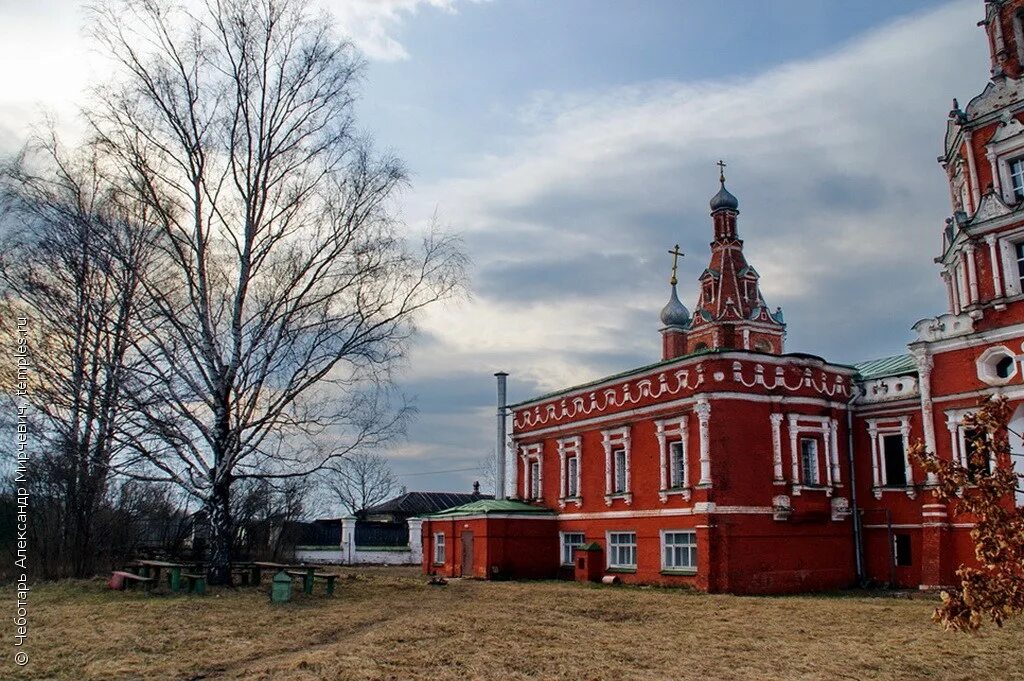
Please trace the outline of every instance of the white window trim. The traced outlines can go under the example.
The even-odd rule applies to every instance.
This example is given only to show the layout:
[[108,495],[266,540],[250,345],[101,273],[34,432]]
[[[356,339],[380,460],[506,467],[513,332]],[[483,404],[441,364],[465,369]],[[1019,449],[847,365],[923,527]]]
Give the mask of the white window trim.
[[664,529],[659,532],[660,542],[660,551],[661,571],[676,574],[696,574],[698,569],[696,565],[689,567],[670,567],[666,565],[665,557],[666,553],[666,534],[692,534],[694,541],[693,545],[697,550],[697,555],[698,561],[700,553],[697,547],[697,534],[695,529]]
[[[950,432],[951,442],[951,449],[956,461],[963,467],[967,468],[968,449],[966,441],[966,427],[963,421],[966,416],[976,413],[976,409],[957,409],[944,411],[947,421],[947,428]],[[989,470],[994,469],[996,463],[993,457],[990,453]]]
[[[1020,357],[1005,345],[995,345],[986,349],[975,361],[978,379],[990,386],[1001,386],[1010,384],[1019,374]],[[999,377],[995,372],[995,361],[996,357],[1001,358],[1008,357],[1013,359],[1013,369],[1008,377]]]
[[[885,418],[867,419],[867,426],[871,442],[871,448],[873,484],[873,493],[876,499],[881,499],[883,492],[890,491],[905,492],[910,499],[916,498],[916,491],[912,465],[909,458],[910,444],[910,415],[904,415]],[[903,443],[905,472],[907,483],[906,487],[888,487],[884,462],[884,436],[902,434]]]
[[821,486],[821,479],[822,479],[819,459],[822,453],[818,446],[819,440],[811,434],[802,434],[799,438],[800,466],[800,472],[802,479],[805,474],[804,453],[804,444],[808,443],[812,445],[813,454],[812,459],[814,475],[814,483],[812,484],[806,480],[802,480],[805,487],[816,487]]
[[1022,294],[1021,279],[1018,273],[1015,246],[1020,243],[1024,243],[1024,230],[1016,230],[1013,232],[1001,234],[997,239],[998,249],[1001,259],[1002,287],[1005,297],[1012,297]]
[[[812,416],[792,413],[787,415],[787,423],[790,442],[790,453],[792,494],[797,497],[804,491],[824,491],[827,497],[832,497],[835,488],[842,487],[838,450],[838,420],[827,416]],[[808,486],[802,480],[802,460],[799,439],[808,434],[820,435],[823,446],[823,452],[819,451],[819,456],[824,453],[824,481],[822,481],[821,461],[816,456],[816,464],[818,468],[818,485]]]
[[438,533],[434,533],[434,543],[433,547],[434,551],[433,562],[434,565],[443,565],[446,561],[446,552],[445,535],[442,531]]
[[[656,435],[659,444],[660,480],[659,498],[662,503],[667,503],[670,496],[677,495],[688,501],[691,497],[689,453],[688,413],[677,417],[655,421]],[[682,485],[678,487],[670,487],[672,459],[671,452],[671,445],[678,442],[682,444],[683,456],[683,470],[681,475]]]
[[986,155],[990,160],[994,159],[997,172],[995,176],[995,183],[999,189],[1000,197],[1006,204],[1012,206],[1019,201],[1015,196],[1013,190],[1010,165],[1013,161],[1024,158],[1024,141],[1017,133],[997,142],[989,144]]
[[[637,565],[639,552],[638,551],[637,535],[635,531],[631,530],[608,530],[605,537],[607,549],[606,554],[607,558],[606,563],[608,569],[629,570],[637,570]],[[633,544],[632,542],[634,562],[633,564],[616,564],[612,563],[612,558],[613,554],[611,538],[613,534],[633,534]]]
[[565,556],[564,552],[565,546],[565,540],[568,535],[579,535],[583,536],[583,542],[573,546],[580,546],[586,544],[586,537],[584,531],[559,531],[559,564],[564,567],[570,566],[574,566],[574,562],[571,557],[569,562],[564,561]]
[[[606,506],[611,506],[614,499],[623,499],[627,505],[631,505],[633,498],[631,484],[631,461],[630,426],[625,426],[617,428],[602,430],[602,443],[605,453],[605,477],[606,481],[605,498]],[[623,449],[625,453],[625,489],[621,492],[614,492],[614,451]]]
[[[564,508],[568,502],[574,503],[577,507],[582,507],[582,438],[578,436],[572,436],[557,440],[560,465],[560,486],[559,507]],[[568,461],[571,457],[576,457],[576,471],[575,480],[576,492],[574,496],[569,496]]]
[[[522,486],[522,498],[525,500],[538,500],[543,498],[543,443],[535,443],[520,446],[520,457],[523,465]],[[535,498],[531,496],[532,487],[531,472],[531,468],[530,464],[535,461],[538,463],[538,486],[539,496]]]

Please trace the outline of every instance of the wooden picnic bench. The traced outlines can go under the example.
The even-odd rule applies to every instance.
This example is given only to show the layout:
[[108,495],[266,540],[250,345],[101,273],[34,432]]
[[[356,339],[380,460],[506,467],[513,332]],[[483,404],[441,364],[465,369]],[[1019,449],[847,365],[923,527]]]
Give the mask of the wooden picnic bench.
[[151,577],[143,576],[127,571],[113,571],[111,578],[108,582],[109,588],[113,590],[124,590],[130,584],[142,584],[146,592],[149,593],[157,579]]
[[135,562],[139,567],[141,576],[148,577],[152,576],[154,580],[159,581],[160,573],[161,569],[167,569],[168,573],[168,586],[172,592],[179,592],[181,584],[181,576],[184,564],[165,561],[151,560],[140,560]]
[[281,570],[296,569],[297,566],[273,562],[261,561],[253,561],[248,563],[248,568],[251,575],[250,584],[257,586],[261,584],[263,570],[269,570],[276,573]]
[[311,594],[313,590],[313,583],[314,579],[324,579],[327,583],[326,594],[329,596],[334,594],[334,582],[340,576],[336,574],[322,573],[315,572],[315,568],[309,569],[286,571],[289,576],[298,577],[303,577],[303,589],[305,594]]
[[191,593],[196,593],[197,595],[201,595],[205,594],[206,586],[206,578],[204,574],[188,573],[182,573],[181,577],[186,579],[186,590]]

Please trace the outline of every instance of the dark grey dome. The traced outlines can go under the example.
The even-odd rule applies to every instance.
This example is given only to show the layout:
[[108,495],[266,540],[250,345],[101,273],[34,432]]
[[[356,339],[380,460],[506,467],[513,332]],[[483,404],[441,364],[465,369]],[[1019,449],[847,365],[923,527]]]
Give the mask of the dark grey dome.
[[712,211],[723,209],[729,209],[734,210],[738,209],[738,199],[726,189],[723,182],[719,191],[714,195],[710,201],[710,207]]
[[676,327],[684,327],[690,323],[690,314],[686,307],[682,304],[678,297],[675,284],[672,284],[670,300],[662,310],[660,314],[661,321],[665,326]]

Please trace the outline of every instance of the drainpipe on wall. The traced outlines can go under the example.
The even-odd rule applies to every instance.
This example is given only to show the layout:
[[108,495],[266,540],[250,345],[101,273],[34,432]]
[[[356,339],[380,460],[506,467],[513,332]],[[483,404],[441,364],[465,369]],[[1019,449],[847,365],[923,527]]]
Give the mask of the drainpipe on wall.
[[855,557],[855,568],[858,585],[863,586],[865,582],[864,575],[863,538],[860,511],[857,501],[857,486],[854,457],[853,405],[858,395],[858,388],[854,385],[851,397],[847,404],[848,452],[848,459],[850,470],[851,502],[851,515],[853,522],[853,526]]
[[497,382],[497,427],[495,451],[495,499],[500,500],[505,499],[506,449],[507,380],[508,373],[498,371],[495,375]]

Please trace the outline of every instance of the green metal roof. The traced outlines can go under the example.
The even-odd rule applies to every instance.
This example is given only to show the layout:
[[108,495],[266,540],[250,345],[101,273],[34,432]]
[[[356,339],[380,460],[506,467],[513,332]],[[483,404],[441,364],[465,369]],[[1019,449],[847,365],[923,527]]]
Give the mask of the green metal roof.
[[917,372],[917,367],[911,355],[906,354],[865,361],[854,365],[863,379],[871,379]]
[[494,514],[494,513],[539,514],[550,515],[554,512],[550,509],[512,500],[481,499],[473,502],[428,515],[427,518],[441,518],[457,516]]

